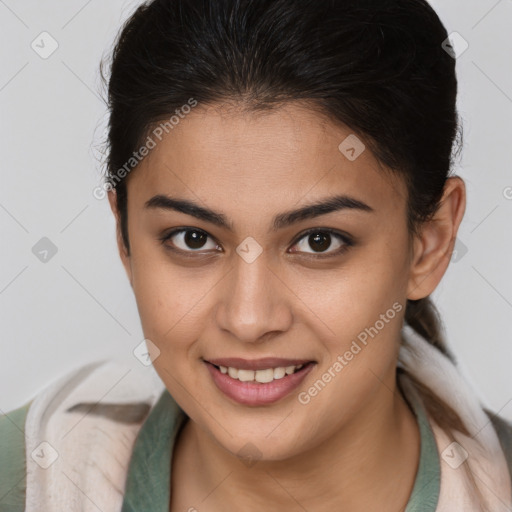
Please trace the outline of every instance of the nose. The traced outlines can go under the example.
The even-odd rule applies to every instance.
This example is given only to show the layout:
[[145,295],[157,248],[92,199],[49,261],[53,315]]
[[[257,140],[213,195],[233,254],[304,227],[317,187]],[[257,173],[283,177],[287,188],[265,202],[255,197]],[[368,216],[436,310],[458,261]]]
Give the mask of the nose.
[[241,258],[236,259],[233,269],[226,278],[227,280],[222,290],[216,310],[216,321],[219,328],[228,332],[239,341],[251,343],[255,343],[267,340],[270,335],[285,332],[290,328],[293,318],[290,301],[293,294],[277,273],[268,266],[263,254],[250,264]]

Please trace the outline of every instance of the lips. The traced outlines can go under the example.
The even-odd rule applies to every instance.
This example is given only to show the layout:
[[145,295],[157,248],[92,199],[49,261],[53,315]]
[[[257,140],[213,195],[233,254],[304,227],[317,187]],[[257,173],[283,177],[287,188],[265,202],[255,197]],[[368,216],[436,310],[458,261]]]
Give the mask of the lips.
[[[227,397],[240,404],[251,406],[262,406],[274,403],[288,396],[300,385],[315,366],[315,361],[300,359],[266,358],[255,360],[248,360],[241,358],[223,358],[203,361],[216,387]],[[274,369],[274,374],[273,378],[264,371]],[[245,376],[242,380],[238,378],[243,371]],[[264,373],[260,376],[252,375],[258,373]],[[290,371],[285,373],[285,368]],[[279,372],[279,377],[275,374]]]
[[315,361],[307,359],[290,359],[270,357],[252,360],[231,357],[229,358],[205,359],[205,361],[217,366],[231,367],[244,370],[254,370],[254,371],[280,367],[285,367],[303,365]]

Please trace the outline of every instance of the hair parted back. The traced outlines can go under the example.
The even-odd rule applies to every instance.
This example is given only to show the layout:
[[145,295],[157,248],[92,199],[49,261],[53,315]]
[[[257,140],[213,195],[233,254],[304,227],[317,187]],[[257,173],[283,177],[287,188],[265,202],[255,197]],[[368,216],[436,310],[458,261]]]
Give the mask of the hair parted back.
[[[383,171],[404,180],[407,187],[407,221],[411,239],[439,208],[445,184],[462,146],[462,130],[456,108],[457,84],[454,59],[441,46],[449,35],[438,16],[426,0],[153,0],[141,4],[124,24],[117,37],[111,57],[110,78],[106,80],[102,61],[101,73],[108,90],[109,119],[106,169],[108,182],[143,143],[154,128],[193,98],[200,104],[235,104],[249,112],[266,111],[290,101],[301,101],[332,121],[349,127],[375,155]],[[429,297],[406,303],[405,322],[444,354],[454,360],[444,340],[439,312]],[[454,429],[468,434],[458,414],[410,375],[429,413],[447,433]],[[115,184],[122,240],[129,254],[126,181]]]

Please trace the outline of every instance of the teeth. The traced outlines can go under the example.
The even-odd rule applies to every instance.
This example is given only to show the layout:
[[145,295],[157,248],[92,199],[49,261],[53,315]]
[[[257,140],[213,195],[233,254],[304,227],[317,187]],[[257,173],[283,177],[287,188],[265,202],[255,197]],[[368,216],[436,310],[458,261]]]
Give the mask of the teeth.
[[285,368],[286,375],[287,373],[288,375],[293,373],[295,369],[295,367],[293,366],[289,366]]
[[268,383],[292,374],[297,370],[303,367],[303,364],[296,366],[280,367],[255,371],[253,370],[238,369],[231,367],[219,366],[221,373],[228,374],[231,378],[239,380],[243,382],[250,382],[255,381],[261,383]]
[[273,374],[274,379],[279,379],[283,378],[286,374],[286,372],[285,368],[281,367],[279,367],[274,369],[274,376]]
[[245,382],[254,380],[255,372],[251,370],[243,370],[241,369],[237,371],[238,375],[238,380]]
[[264,383],[268,383],[273,381],[274,379],[274,370],[272,369],[266,369],[264,370],[259,370],[255,372],[255,379],[257,382]]

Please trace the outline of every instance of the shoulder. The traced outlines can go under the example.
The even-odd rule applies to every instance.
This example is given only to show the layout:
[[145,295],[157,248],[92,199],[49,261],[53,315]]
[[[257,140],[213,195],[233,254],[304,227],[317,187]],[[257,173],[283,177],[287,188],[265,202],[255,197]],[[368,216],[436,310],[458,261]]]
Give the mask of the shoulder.
[[[75,368],[39,392],[30,402],[0,417],[0,512],[35,511],[66,503],[81,502],[76,489],[62,474],[77,473],[79,487],[87,490],[87,494],[106,507],[101,510],[115,510],[120,497],[133,442],[152,405],[160,395],[163,386],[151,367],[114,360],[98,361]],[[120,492],[112,499],[112,486]]]
[[10,412],[0,415],[0,511],[12,512],[23,511],[25,502],[26,473],[25,450],[25,423],[27,414],[32,401],[29,401],[24,405]]

